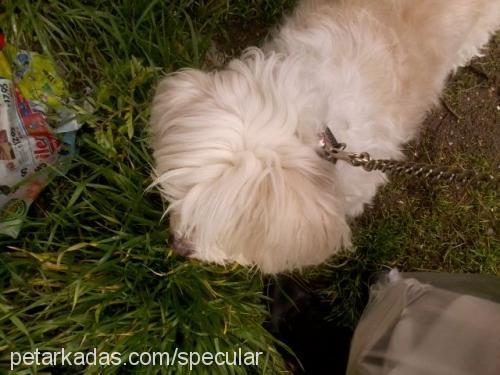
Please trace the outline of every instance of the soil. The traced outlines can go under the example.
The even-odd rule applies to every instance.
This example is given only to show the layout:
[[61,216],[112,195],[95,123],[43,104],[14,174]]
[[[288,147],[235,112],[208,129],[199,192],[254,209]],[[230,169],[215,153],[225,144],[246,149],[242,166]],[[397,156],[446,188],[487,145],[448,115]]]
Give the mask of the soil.
[[498,169],[500,162],[500,93],[499,89],[500,71],[500,32],[488,46],[484,57],[474,59],[468,66],[459,70],[457,74],[453,75],[448,83],[442,99],[442,105],[431,113],[425,121],[420,138],[408,146],[407,153],[409,160],[449,164],[450,156],[452,162],[463,161],[463,167],[475,167],[478,160],[482,159],[490,165]]

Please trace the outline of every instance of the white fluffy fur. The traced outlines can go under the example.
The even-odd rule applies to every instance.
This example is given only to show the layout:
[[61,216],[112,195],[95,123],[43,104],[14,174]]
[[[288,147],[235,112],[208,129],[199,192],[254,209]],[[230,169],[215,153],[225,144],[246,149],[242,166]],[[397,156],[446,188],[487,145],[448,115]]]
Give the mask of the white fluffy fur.
[[262,49],[250,48],[238,59],[232,60],[223,71],[209,72],[188,69],[169,75],[160,82],[153,105],[151,121],[152,138],[158,185],[168,201],[172,228],[177,237],[190,242],[196,258],[219,263],[236,262],[257,266],[265,272],[277,272],[320,263],[350,242],[348,219],[360,214],[364,205],[369,203],[386,177],[377,171],[369,173],[340,162],[333,166],[317,155],[318,135],[328,125],[339,141],[347,143],[350,151],[367,151],[377,158],[401,158],[400,146],[413,138],[428,109],[435,103],[449,73],[475,56],[500,24],[500,0],[356,0],[344,1],[310,0],[300,2],[295,12]]

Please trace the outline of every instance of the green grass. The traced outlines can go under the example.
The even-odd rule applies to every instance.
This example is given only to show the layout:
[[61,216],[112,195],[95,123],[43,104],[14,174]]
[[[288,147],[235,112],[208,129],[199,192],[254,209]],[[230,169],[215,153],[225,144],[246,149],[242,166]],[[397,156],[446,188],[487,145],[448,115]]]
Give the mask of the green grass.
[[[10,42],[26,49],[37,50],[52,57],[60,68],[76,101],[80,119],[84,126],[79,135],[80,154],[65,177],[59,177],[48,187],[30,210],[30,216],[18,240],[0,237],[0,372],[7,367],[10,351],[49,350],[62,348],[84,351],[94,348],[107,352],[156,351],[209,351],[226,350],[261,351],[266,353],[258,368],[239,366],[213,367],[208,370],[212,373],[231,374],[280,372],[284,365],[276,350],[276,340],[261,326],[267,315],[262,291],[264,283],[259,274],[240,267],[220,267],[202,264],[175,256],[166,244],[169,235],[167,221],[162,219],[164,205],[156,191],[149,191],[151,157],[148,149],[146,129],[153,86],[163,73],[185,66],[199,67],[204,64],[204,55],[215,39],[229,43],[222,30],[235,16],[272,22],[282,9],[281,2],[171,1],[47,1],[16,0],[2,3],[0,22]],[[145,373],[188,373],[188,367],[170,368],[147,367],[127,370]],[[103,368],[65,368],[66,373],[116,373],[117,369],[111,366]],[[18,367],[16,374],[42,373],[51,369]],[[200,365],[193,373],[207,373],[207,369]]]
[[[53,58],[67,81],[84,128],[79,133],[80,154],[65,177],[58,177],[43,193],[30,210],[30,216],[17,240],[0,237],[0,370],[7,365],[10,351],[65,348],[74,350],[137,351],[173,351],[176,346],[183,350],[208,351],[242,349],[267,353],[259,369],[240,366],[209,368],[210,373],[279,373],[284,367],[276,340],[261,326],[268,314],[262,291],[266,281],[257,273],[236,266],[224,268],[186,260],[174,255],[166,243],[169,236],[167,222],[162,219],[164,205],[156,191],[149,191],[151,158],[147,143],[147,123],[153,87],[162,74],[184,66],[211,67],[205,53],[223,50],[225,55],[235,55],[244,46],[262,38],[293,0],[228,1],[217,0],[193,1],[6,0],[0,7],[0,22],[9,40],[21,47],[45,53]],[[498,191],[463,190],[443,185],[395,181],[380,192],[373,207],[353,225],[356,250],[336,256],[326,265],[297,276],[313,282],[321,278],[322,288],[316,291],[332,304],[331,318],[341,325],[353,326],[360,316],[373,273],[395,267],[408,271],[429,270],[499,274],[500,250],[498,239]],[[483,99],[498,73],[497,54],[475,64],[491,78],[464,71],[453,82],[445,98],[461,119],[455,119],[445,110],[437,111],[430,120],[445,116],[445,124],[438,131],[458,129],[454,136],[437,136],[431,125],[420,141],[409,146],[408,155],[418,154],[417,160],[492,170],[496,168],[495,149],[477,145],[497,140],[492,117],[491,101],[476,112],[465,108],[466,96],[479,87]],[[127,369],[142,373],[188,373],[187,368],[148,368]],[[66,373],[116,373],[117,368],[65,368]],[[17,374],[46,373],[51,369],[19,368]],[[481,129],[460,142],[455,139],[469,128]],[[199,366],[194,373],[207,373],[207,369]],[[459,144],[450,151],[449,140]]]
[[342,326],[354,327],[366,302],[369,284],[375,281],[377,273],[394,268],[404,271],[433,271],[457,273],[475,273],[500,275],[500,244],[497,233],[499,200],[497,192],[459,192],[461,198],[457,199],[456,192],[446,186],[430,187],[424,184],[428,191],[413,192],[405,191],[406,184],[396,182],[382,190],[378,196],[374,206],[355,224],[354,235],[356,250],[332,258],[328,264],[311,271],[313,280],[319,278],[325,280],[318,291],[333,307],[329,318]]

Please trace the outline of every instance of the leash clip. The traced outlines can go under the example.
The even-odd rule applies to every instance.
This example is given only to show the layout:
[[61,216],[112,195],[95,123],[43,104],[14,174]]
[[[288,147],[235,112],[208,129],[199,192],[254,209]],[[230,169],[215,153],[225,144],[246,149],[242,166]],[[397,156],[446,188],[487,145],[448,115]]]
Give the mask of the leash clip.
[[357,153],[345,152],[346,144],[337,141],[337,140],[329,128],[330,127],[326,127],[320,139],[320,146],[323,150],[325,159],[335,164],[337,160],[341,160],[347,162],[353,166],[366,166],[371,160],[370,156],[367,152]]
[[326,127],[323,133],[321,134],[319,144],[323,152],[323,157],[327,160],[333,163],[336,163],[336,160],[339,159],[349,161],[348,153],[345,152],[346,144],[338,142],[337,140],[329,128],[330,127]]

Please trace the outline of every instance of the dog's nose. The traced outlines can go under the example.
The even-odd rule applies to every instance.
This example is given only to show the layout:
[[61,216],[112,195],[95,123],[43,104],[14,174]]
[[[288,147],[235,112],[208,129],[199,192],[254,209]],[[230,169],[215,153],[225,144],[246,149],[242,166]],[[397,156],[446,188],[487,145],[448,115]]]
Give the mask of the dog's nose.
[[188,257],[193,254],[194,250],[194,244],[190,241],[184,237],[179,237],[175,236],[173,241],[172,244],[172,248],[176,254],[183,256]]

